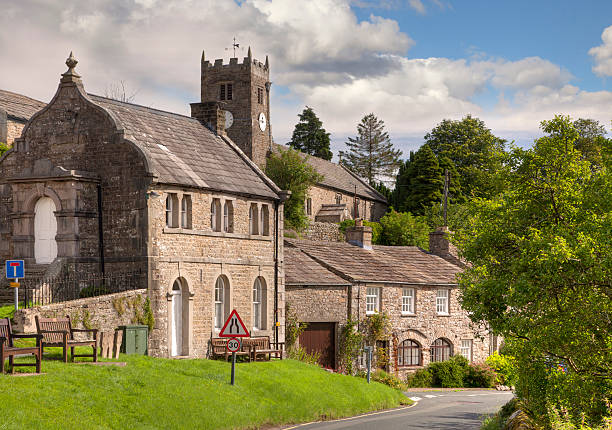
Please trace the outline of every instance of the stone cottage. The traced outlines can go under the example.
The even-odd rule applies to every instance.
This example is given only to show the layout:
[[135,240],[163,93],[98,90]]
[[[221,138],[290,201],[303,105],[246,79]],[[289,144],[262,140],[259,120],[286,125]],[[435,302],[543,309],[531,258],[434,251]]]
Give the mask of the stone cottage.
[[[460,306],[458,298],[459,293],[455,276],[463,269],[443,258],[413,246],[379,246],[371,244],[371,229],[358,222],[355,227],[347,229],[346,236],[348,243],[285,239],[286,304],[295,311],[298,320],[310,323],[299,339],[301,346],[321,354],[321,364],[334,369],[338,364],[338,350],[341,330],[349,318],[359,321],[362,329],[364,320],[373,314],[383,312],[389,316],[391,325],[391,336],[385,341],[377,343],[376,348],[387,348],[389,360],[383,367],[399,376],[423,367],[433,361],[442,361],[458,353],[473,362],[481,362],[497,348],[496,339],[485,330],[473,327],[466,312]],[[444,234],[431,234],[431,249],[448,249],[448,241]]]
[[[31,116],[13,147],[0,158],[0,260],[19,258],[26,260],[26,269],[50,276],[50,271],[120,273],[138,270],[144,272],[143,284],[155,318],[155,326],[150,336],[149,351],[154,356],[206,356],[210,338],[216,335],[232,308],[237,310],[254,335],[270,335],[273,340],[283,341],[284,278],[282,260],[283,201],[286,197],[225,133],[225,116],[218,102],[192,103],[192,117],[185,116],[87,94],[75,67],[77,62],[71,54],[56,93],[50,103]],[[252,91],[256,100],[259,87],[251,86],[240,91]],[[257,68],[250,58],[245,58],[246,68]]]

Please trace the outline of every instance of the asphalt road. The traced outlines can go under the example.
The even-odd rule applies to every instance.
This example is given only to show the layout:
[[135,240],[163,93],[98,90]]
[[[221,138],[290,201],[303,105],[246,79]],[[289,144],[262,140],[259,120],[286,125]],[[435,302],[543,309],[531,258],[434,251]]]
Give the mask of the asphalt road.
[[438,430],[476,430],[480,428],[483,415],[496,412],[499,408],[513,397],[513,393],[484,390],[480,391],[445,391],[411,392],[406,395],[417,402],[416,406],[385,412],[368,414],[361,416],[335,421],[316,423],[290,427],[302,430],[313,429],[322,429],[329,430],[347,429],[406,430],[421,430],[425,429]]

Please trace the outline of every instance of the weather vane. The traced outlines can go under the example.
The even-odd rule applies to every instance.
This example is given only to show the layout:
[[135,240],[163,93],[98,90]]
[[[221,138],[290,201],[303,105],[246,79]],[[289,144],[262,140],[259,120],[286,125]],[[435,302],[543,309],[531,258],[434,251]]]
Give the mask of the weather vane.
[[[236,58],[236,48],[238,48],[240,47],[239,43],[236,43],[236,36],[235,38],[234,36],[232,45],[233,51],[233,57]],[[229,50],[231,48],[225,48],[225,50]]]

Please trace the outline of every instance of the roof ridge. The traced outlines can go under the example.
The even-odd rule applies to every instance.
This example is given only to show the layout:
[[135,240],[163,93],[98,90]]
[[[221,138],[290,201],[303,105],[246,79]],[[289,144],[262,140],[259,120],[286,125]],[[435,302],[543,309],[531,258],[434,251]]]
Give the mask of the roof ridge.
[[386,202],[388,203],[387,199],[379,192],[373,187],[363,179],[359,176],[343,165],[342,164],[338,164],[338,165],[359,181],[365,186],[375,193],[376,194],[382,199]]
[[108,102],[121,105],[124,105],[142,110],[149,111],[154,111],[161,114],[165,114],[195,121],[199,121],[192,117],[174,112],[169,111],[156,108],[128,102],[121,101],[107,97],[102,96],[90,93],[87,93],[88,96],[97,99],[101,99]]
[[2,92],[25,98],[33,101],[39,103],[46,105],[47,103],[22,94],[7,90],[1,89],[0,88],[0,92]]

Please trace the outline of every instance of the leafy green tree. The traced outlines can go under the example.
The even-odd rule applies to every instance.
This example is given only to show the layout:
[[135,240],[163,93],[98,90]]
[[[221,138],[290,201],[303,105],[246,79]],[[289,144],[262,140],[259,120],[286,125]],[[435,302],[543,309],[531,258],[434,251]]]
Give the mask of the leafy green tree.
[[[474,321],[487,323],[493,331],[521,345],[513,352],[523,367],[532,362],[533,369],[563,367],[567,377],[584,391],[579,395],[591,405],[584,411],[590,419],[596,419],[603,409],[605,397],[612,395],[609,389],[612,372],[612,234],[612,163],[608,146],[603,156],[601,169],[594,169],[576,148],[576,141],[581,137],[569,117],[557,116],[549,121],[543,121],[541,126],[546,135],[538,140],[532,149],[514,149],[511,156],[508,188],[504,193],[487,200],[476,200],[471,204],[469,225],[454,236],[463,256],[471,263],[461,276],[462,304]],[[568,406],[576,418],[584,407],[573,408],[577,398],[565,398],[564,403],[556,396],[557,406]],[[593,388],[608,386],[607,394]],[[547,413],[541,408],[534,413]],[[519,380],[529,375],[521,373]],[[537,374],[552,375],[550,371]]]
[[424,249],[428,249],[429,235],[429,228],[424,218],[413,215],[409,213],[401,213],[391,209],[391,211],[381,218],[380,223],[382,227],[381,244],[395,246],[418,246]]
[[415,153],[414,158],[411,164],[409,190],[406,201],[401,202],[400,209],[418,215],[422,215],[425,209],[435,203],[440,201],[443,189],[443,180],[442,171],[435,155],[429,146],[425,144]]
[[606,137],[606,131],[604,126],[600,125],[598,121],[591,119],[587,119],[579,118],[573,122],[574,127],[577,131],[579,136],[574,143],[575,148],[582,154],[583,159],[588,160],[597,169],[602,163],[602,151],[608,143]]
[[304,206],[305,199],[308,188],[323,179],[310,164],[308,164],[304,156],[294,149],[285,149],[279,148],[279,153],[272,153],[268,159],[265,173],[281,189],[291,191],[291,196],[285,203],[284,209],[285,221],[286,226],[301,231],[308,225],[308,218],[305,213]]
[[392,178],[395,174],[400,163],[401,151],[394,148],[388,134],[384,129],[384,122],[379,120],[372,112],[362,118],[361,122],[357,125],[358,135],[354,138],[349,137],[346,143],[348,151],[340,151],[342,164],[360,176],[368,180],[369,184],[373,185],[377,177],[385,177]]
[[1,157],[4,153],[10,149],[10,146],[2,142],[0,142],[0,155]]
[[380,181],[381,182],[376,182],[371,186],[378,192],[387,199],[388,202],[391,202],[392,196],[392,190],[387,187],[384,182]]
[[307,106],[299,116],[299,121],[296,125],[293,132],[292,139],[288,144],[292,148],[310,155],[322,158],[326,160],[331,160],[333,155],[330,149],[330,133],[327,133],[322,126],[322,123],[316,115],[312,108]]
[[503,172],[506,168],[507,154],[505,150],[506,141],[493,135],[481,120],[468,115],[460,121],[445,119],[426,135],[425,140],[439,160],[446,157],[455,166],[458,175],[461,195],[467,198],[478,197],[490,197],[500,192],[503,188]]

